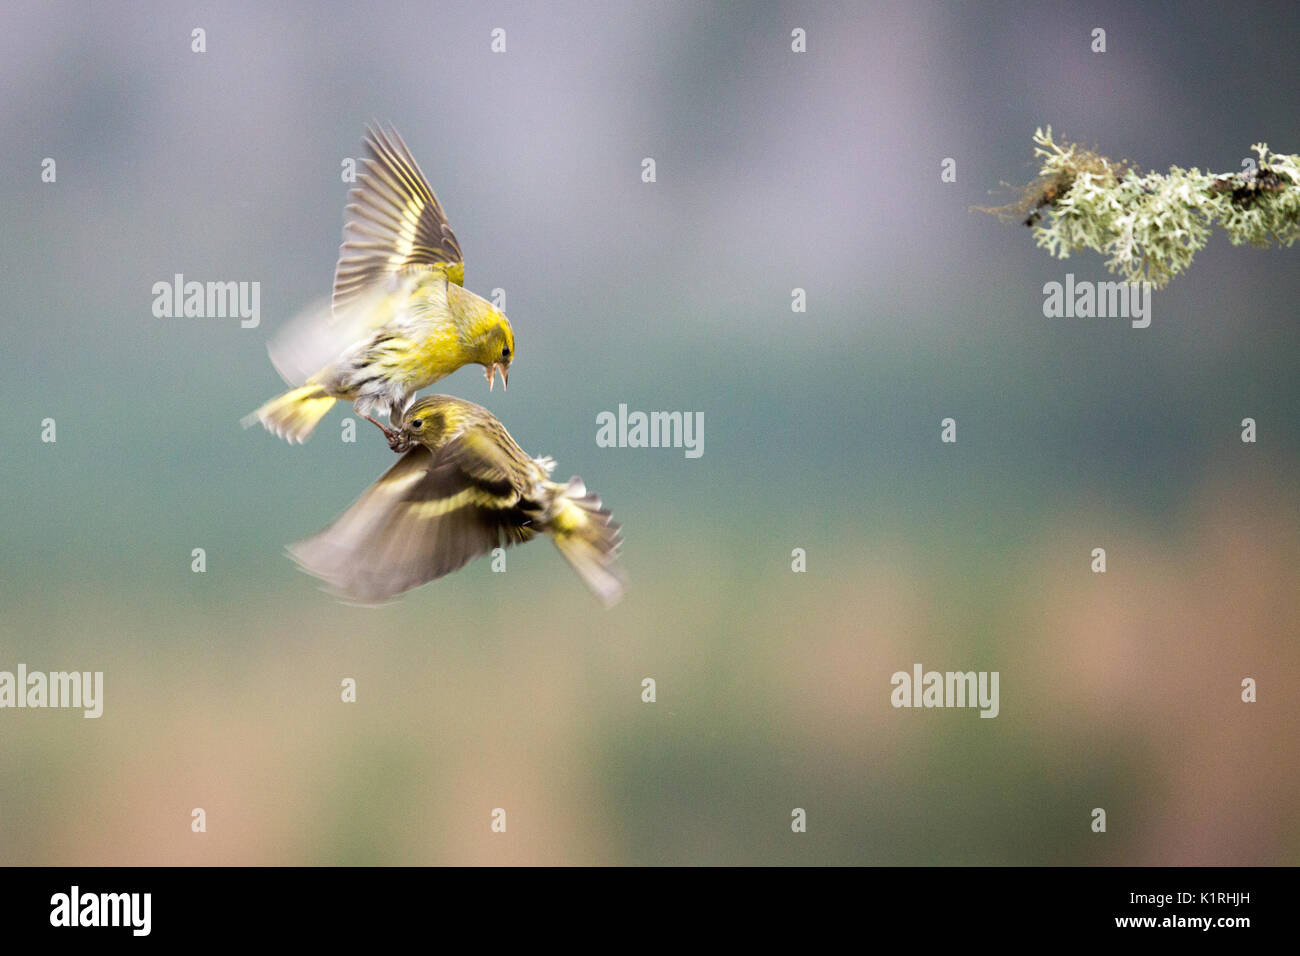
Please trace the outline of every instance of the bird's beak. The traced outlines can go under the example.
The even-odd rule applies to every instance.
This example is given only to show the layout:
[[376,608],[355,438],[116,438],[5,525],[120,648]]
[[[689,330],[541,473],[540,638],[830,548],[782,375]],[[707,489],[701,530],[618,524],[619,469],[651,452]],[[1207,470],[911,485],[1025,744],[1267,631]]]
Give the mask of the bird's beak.
[[485,377],[489,384],[489,390],[492,391],[494,387],[496,373],[500,372],[503,383],[503,391],[508,387],[508,366],[502,364],[498,362],[485,367]]
[[413,444],[411,437],[404,430],[400,430],[393,433],[393,437],[389,440],[390,448],[397,453],[404,453],[409,450]]

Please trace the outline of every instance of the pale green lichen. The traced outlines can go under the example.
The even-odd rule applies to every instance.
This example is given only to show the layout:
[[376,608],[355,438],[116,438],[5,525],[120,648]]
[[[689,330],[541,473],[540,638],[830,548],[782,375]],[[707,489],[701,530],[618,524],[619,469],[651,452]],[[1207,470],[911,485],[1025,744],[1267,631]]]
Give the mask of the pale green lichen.
[[1249,243],[1263,248],[1274,243],[1289,246],[1300,238],[1300,156],[1271,153],[1263,143],[1251,147],[1259,155],[1255,168],[1232,174],[1217,175],[1173,166],[1166,174],[1140,173],[1125,163],[1117,163],[1077,144],[1053,142],[1051,128],[1035,131],[1035,156],[1041,160],[1040,176],[1026,188],[1020,202],[988,211],[1004,216],[1014,215],[1033,227],[1036,244],[1061,260],[1084,248],[1107,256],[1107,268],[1130,282],[1148,281],[1158,288],[1187,269],[1195,253],[1205,246],[1215,223],[1223,228],[1234,245]]

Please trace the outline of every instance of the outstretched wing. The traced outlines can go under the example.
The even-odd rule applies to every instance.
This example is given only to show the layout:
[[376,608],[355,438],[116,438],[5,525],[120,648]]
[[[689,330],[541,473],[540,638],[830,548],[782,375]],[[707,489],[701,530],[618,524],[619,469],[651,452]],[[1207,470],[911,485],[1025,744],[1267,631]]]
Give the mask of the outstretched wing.
[[369,155],[361,160],[366,170],[358,176],[359,185],[350,192],[344,236],[336,269],[333,293],[333,310],[336,316],[348,312],[368,289],[386,286],[386,279],[410,265],[426,265],[443,272],[451,283],[463,284],[464,270],[462,253],[442,208],[419,167],[396,130],[368,129],[364,144]]
[[521,492],[508,480],[496,480],[472,466],[475,456],[462,452],[453,441],[436,456],[423,446],[417,446],[405,455],[330,526],[311,538],[290,547],[290,553],[303,569],[325,581],[339,595],[360,603],[380,603],[414,587],[449,573],[495,548],[525,541],[536,535],[521,507]]

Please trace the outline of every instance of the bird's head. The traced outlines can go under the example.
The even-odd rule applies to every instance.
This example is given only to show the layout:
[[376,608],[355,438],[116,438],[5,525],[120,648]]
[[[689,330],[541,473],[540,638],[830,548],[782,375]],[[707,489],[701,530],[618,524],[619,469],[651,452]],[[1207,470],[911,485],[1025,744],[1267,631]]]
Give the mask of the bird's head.
[[475,344],[476,361],[483,365],[490,391],[493,389],[497,372],[501,374],[504,389],[508,384],[508,371],[515,354],[515,344],[512,326],[504,313],[492,307],[481,323],[481,331]]
[[390,442],[390,446],[395,452],[404,453],[419,443],[436,452],[444,442],[450,431],[447,412],[443,397],[431,396],[411,404],[403,414],[402,421]]

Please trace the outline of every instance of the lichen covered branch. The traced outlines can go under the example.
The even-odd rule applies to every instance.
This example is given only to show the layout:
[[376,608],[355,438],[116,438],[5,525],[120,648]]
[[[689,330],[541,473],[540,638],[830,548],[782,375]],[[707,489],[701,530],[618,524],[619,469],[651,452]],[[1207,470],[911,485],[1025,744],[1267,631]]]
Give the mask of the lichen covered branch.
[[998,208],[978,207],[1007,219],[1014,218],[1033,228],[1036,244],[1061,260],[1080,249],[1090,249],[1106,256],[1108,269],[1131,282],[1148,281],[1158,288],[1187,269],[1195,253],[1204,247],[1215,225],[1222,227],[1234,245],[1270,246],[1275,243],[1288,246],[1300,239],[1300,156],[1271,153],[1263,142],[1252,147],[1259,157],[1253,168],[1230,174],[1215,174],[1172,166],[1167,173],[1140,173],[1126,162],[1115,162],[1075,143],[1054,143],[1051,127],[1034,132],[1035,156],[1042,161],[1038,178],[1024,188],[1020,201]]

